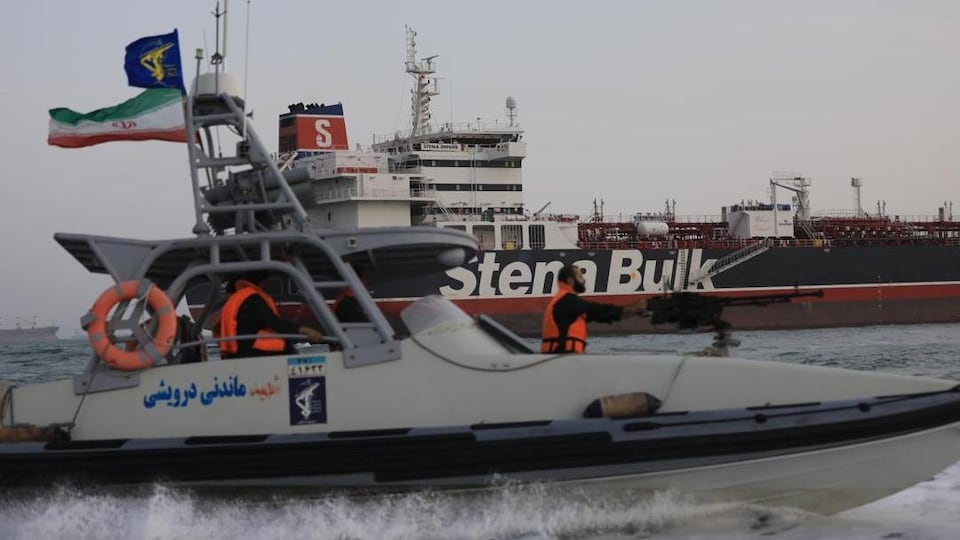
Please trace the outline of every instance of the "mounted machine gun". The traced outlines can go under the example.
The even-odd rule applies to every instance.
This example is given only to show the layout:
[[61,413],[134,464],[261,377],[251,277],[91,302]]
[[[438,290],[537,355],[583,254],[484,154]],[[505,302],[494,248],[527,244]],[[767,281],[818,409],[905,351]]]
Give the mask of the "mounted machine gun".
[[708,349],[706,354],[718,356],[727,356],[728,347],[739,345],[739,341],[731,336],[732,325],[721,318],[724,307],[733,306],[765,306],[778,303],[789,303],[793,298],[812,297],[822,298],[824,294],[822,290],[814,291],[732,297],[717,297],[691,292],[676,292],[666,296],[651,299],[648,303],[651,324],[676,324],[679,330],[693,331],[701,327],[710,326],[716,333],[712,349]]

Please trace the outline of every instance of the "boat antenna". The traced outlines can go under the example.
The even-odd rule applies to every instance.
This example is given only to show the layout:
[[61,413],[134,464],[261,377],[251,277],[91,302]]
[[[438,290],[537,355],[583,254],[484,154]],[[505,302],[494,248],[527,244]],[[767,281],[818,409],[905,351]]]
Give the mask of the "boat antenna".
[[[197,49],[195,57],[197,78],[185,110],[185,124],[196,220],[193,231],[198,236],[216,235],[252,233],[281,228],[291,228],[302,232],[308,227],[309,217],[304,206],[310,198],[303,188],[295,194],[290,183],[305,184],[307,175],[293,171],[280,171],[253,126],[248,123],[244,98],[245,90],[222,70],[225,46],[221,49],[218,31],[218,48],[210,62],[216,67],[212,73],[199,73],[205,51]],[[213,131],[219,139],[222,127],[227,127],[230,133],[243,136],[236,144],[233,155],[223,156],[218,145],[213,149]],[[228,11],[226,0],[222,11],[218,2],[214,15],[219,23]],[[206,172],[207,186],[200,186],[200,174]]]
[[[225,68],[226,47],[227,39],[227,14],[228,0],[224,0],[224,9],[220,10],[220,2],[217,0],[214,12],[211,12],[215,19],[215,50],[209,61],[214,68],[215,78],[214,82],[215,88],[215,92],[219,92],[219,86],[221,67]],[[220,135],[220,130],[216,128],[217,148],[217,154],[223,156]],[[223,18],[223,52],[221,52],[221,39],[220,37],[221,17]]]
[[[222,65],[225,61],[227,37],[227,26],[226,22],[227,6],[228,0],[224,0],[224,9],[220,10],[220,2],[217,0],[214,12],[211,12],[215,19],[215,50],[209,62],[214,66],[216,74],[219,74]],[[221,44],[220,33],[221,17],[224,17],[223,28],[223,52],[221,52]]]

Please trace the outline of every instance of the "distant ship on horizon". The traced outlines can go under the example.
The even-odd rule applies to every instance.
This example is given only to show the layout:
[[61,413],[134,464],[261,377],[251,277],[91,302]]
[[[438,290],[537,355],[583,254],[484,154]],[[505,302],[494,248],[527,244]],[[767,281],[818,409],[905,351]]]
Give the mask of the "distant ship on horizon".
[[30,327],[24,327],[22,319],[18,317],[15,328],[2,328],[2,319],[0,319],[0,344],[9,343],[25,343],[57,340],[58,338],[56,334],[60,327],[54,325],[46,326],[37,326],[35,316],[32,320]]

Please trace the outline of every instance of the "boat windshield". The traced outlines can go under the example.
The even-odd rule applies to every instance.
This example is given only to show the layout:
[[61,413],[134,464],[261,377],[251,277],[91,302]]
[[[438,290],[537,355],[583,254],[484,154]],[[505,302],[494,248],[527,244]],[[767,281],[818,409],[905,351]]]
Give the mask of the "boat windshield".
[[472,318],[445,297],[437,295],[431,295],[422,298],[408,306],[401,313],[401,318],[411,334],[416,334],[434,327],[440,324],[452,322],[471,322]]
[[410,305],[401,312],[401,317],[411,334],[415,335],[441,325],[450,323],[473,324],[502,346],[506,351],[516,354],[532,354],[536,352],[529,342],[521,338],[495,320],[485,315],[477,315],[475,320],[446,298],[438,295],[424,297]]

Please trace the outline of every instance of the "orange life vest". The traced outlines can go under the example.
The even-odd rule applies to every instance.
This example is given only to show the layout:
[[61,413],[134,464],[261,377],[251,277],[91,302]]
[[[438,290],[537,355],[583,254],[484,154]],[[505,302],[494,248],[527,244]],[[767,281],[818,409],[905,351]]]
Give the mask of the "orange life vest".
[[335,300],[332,307],[332,310],[335,314],[343,300],[349,297],[354,297],[353,291],[349,288],[346,288],[341,292]]
[[[274,314],[279,316],[279,311],[273,299],[259,287],[250,282],[239,279],[236,283],[237,290],[228,299],[221,310],[220,321],[220,338],[236,338],[237,334],[239,310],[245,300],[254,294],[258,295],[263,299]],[[259,351],[268,352],[283,352],[286,348],[286,340],[274,337],[260,337],[254,341],[252,348]],[[228,339],[219,343],[221,356],[226,358],[238,354],[238,342],[234,339]],[[262,329],[258,331],[258,335],[270,335],[277,333],[270,329]]]
[[581,314],[575,320],[566,330],[565,338],[561,340],[561,333],[553,315],[554,308],[558,301],[569,294],[575,294],[572,288],[565,283],[558,283],[558,291],[548,304],[544,316],[542,331],[542,340],[541,353],[565,353],[569,352],[580,353],[585,353],[587,334],[587,323],[585,315]]

